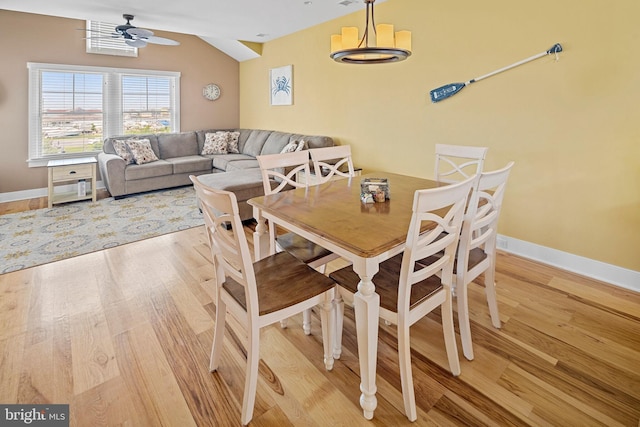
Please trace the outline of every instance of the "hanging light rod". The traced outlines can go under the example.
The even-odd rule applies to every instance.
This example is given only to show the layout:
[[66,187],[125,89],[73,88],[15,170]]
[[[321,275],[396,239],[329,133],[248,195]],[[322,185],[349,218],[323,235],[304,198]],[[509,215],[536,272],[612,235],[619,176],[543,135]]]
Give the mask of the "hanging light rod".
[[[398,62],[407,59],[411,54],[411,31],[399,31],[394,33],[394,28],[392,24],[380,24],[376,26],[374,16],[374,6],[375,0],[364,0],[366,7],[366,22],[363,38],[358,42],[358,27],[343,27],[341,34],[335,34],[331,36],[331,58],[338,62],[354,64],[372,64]],[[371,26],[376,37],[376,47],[369,46],[369,32]]]

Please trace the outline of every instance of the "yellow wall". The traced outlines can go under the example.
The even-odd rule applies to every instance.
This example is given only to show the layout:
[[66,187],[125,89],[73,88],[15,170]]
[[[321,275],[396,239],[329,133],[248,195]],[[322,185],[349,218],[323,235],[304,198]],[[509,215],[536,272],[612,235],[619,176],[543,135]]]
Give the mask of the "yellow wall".
[[[640,53],[639,0],[545,0],[533,2],[514,2],[509,0],[471,1],[390,0],[376,6],[377,23],[393,23],[397,28],[413,31],[413,55],[405,62],[381,65],[339,65],[328,58],[330,34],[339,32],[341,26],[364,26],[364,11],[264,44],[262,57],[240,64],[241,126],[331,135],[342,144],[351,144],[356,164],[367,169],[390,171],[431,178],[434,164],[434,143],[489,146],[486,170],[496,169],[515,160],[498,233],[640,272]],[[428,91],[447,83],[462,82],[544,51],[558,41],[565,48],[558,62],[550,55],[467,87],[456,95],[437,104],[430,103]],[[293,64],[294,106],[269,106],[269,68]]]
[[[150,45],[140,50],[137,58],[129,58],[85,53],[84,33],[75,29],[85,27],[84,21],[0,10],[0,193],[6,193],[47,187],[46,168],[29,168],[26,162],[28,157],[28,77],[27,62],[33,62],[172,71],[181,72],[181,130],[185,131],[216,127],[223,128],[239,126],[239,63],[197,37],[182,34],[155,32],[160,35],[181,41],[181,46]],[[219,83],[222,92],[221,98],[213,103],[202,98],[202,87],[211,82]]]

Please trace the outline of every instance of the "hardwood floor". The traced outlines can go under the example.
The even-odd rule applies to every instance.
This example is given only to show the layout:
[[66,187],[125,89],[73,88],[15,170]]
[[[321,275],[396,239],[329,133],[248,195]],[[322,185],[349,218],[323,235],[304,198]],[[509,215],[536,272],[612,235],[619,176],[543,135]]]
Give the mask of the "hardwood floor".
[[[640,294],[502,253],[498,257],[497,280],[502,329],[493,329],[481,286],[473,284],[469,289],[475,360],[465,361],[459,344],[462,375],[453,378],[448,371],[438,310],[412,327],[412,352],[418,413],[417,423],[409,423],[403,412],[394,327],[381,324],[378,364],[378,406],[373,421],[364,420],[359,404],[359,373],[353,311],[346,308],[343,355],[330,373],[324,370],[318,316],[314,315],[311,336],[303,335],[300,316],[291,319],[286,330],[274,324],[261,333],[261,364],[253,426],[479,425],[640,426]],[[216,374],[207,372],[215,308],[212,302],[213,274],[206,237],[201,228],[195,228],[0,276],[0,403],[70,403],[71,426],[220,426],[239,425],[245,365],[243,339],[228,327],[222,364]],[[43,207],[36,201],[17,206],[0,205],[0,212]],[[329,269],[341,266],[338,260]]]

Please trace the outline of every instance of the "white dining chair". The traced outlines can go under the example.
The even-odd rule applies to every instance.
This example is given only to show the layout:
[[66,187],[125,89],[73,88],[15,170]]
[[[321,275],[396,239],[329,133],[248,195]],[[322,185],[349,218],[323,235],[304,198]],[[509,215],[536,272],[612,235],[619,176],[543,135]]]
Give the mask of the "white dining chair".
[[451,183],[466,179],[474,175],[482,172],[485,158],[489,147],[482,147],[440,144],[436,144],[435,151],[435,177],[436,181],[446,183]]
[[[302,171],[309,177],[309,156],[308,149],[304,151],[256,156],[261,170],[265,195],[271,195],[287,189],[306,188],[309,184],[296,181],[295,177]],[[340,257],[324,248],[292,232],[277,232],[275,223],[269,222],[268,227],[269,231],[270,253],[286,251],[298,259],[321,272],[325,272],[326,264]],[[311,310],[303,313],[303,330],[309,336],[311,328]],[[286,321],[282,321],[282,327],[286,326]]]
[[309,151],[314,167],[314,171],[319,183],[329,182],[334,176],[347,178],[355,176],[355,171],[352,158],[350,145],[335,146],[311,149]]
[[[375,290],[380,298],[380,318],[397,325],[399,362],[405,413],[409,420],[415,421],[417,417],[411,363],[411,354],[409,328],[435,308],[440,307],[446,351],[450,370],[456,376],[461,374],[453,322],[451,289],[454,259],[468,195],[478,176],[474,176],[458,183],[431,189],[419,190],[415,192],[412,215],[403,252],[381,263],[378,273],[374,276]],[[328,275],[336,281],[338,292],[343,301],[353,305],[353,295],[357,292],[360,278],[349,265]],[[418,264],[419,260],[428,258],[443,250],[443,256],[434,259],[431,264]],[[341,346],[342,324],[340,320],[336,325],[336,345]],[[337,298],[336,315],[340,318],[343,314],[343,308]],[[427,231],[420,231],[428,224],[432,225]]]
[[316,271],[287,252],[279,252],[253,263],[234,193],[205,186],[194,175],[190,176],[201,204],[215,271],[215,296],[216,312],[210,364],[210,372],[218,370],[222,353],[227,313],[235,319],[234,325],[240,325],[246,334],[247,367],[242,404],[241,421],[244,426],[252,420],[258,377],[260,329],[320,304],[321,325],[325,369],[333,369],[332,345],[334,330],[333,298],[336,284],[325,275]]
[[477,189],[471,195],[467,212],[463,224],[454,272],[454,279],[453,283],[458,309],[458,318],[464,356],[471,361],[474,357],[471,336],[467,287],[484,272],[484,286],[493,327],[501,328],[497,300],[495,278],[497,227],[508,178],[514,162],[510,162],[502,169],[481,174]]

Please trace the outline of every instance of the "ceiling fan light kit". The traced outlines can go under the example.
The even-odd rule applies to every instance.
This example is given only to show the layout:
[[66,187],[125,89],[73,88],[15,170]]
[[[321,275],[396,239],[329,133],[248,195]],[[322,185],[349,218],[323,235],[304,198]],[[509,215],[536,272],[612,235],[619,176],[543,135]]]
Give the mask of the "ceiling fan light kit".
[[[129,22],[134,19],[134,16],[130,14],[123,14],[123,18],[127,21],[126,24],[116,26],[113,33],[107,36],[88,37],[91,38],[122,38],[126,44],[132,47],[140,48],[144,47],[149,43],[154,44],[175,46],[180,44],[180,42],[171,39],[155,36],[151,30],[135,27]],[[93,30],[87,29],[88,32]]]
[[[331,58],[338,62],[353,64],[373,64],[397,62],[407,59],[411,54],[411,31],[398,31],[394,33],[394,26],[390,24],[375,24],[374,13],[374,6],[375,0],[364,0],[366,7],[366,23],[363,37],[358,42],[358,27],[343,27],[341,34],[335,34],[331,36]],[[369,46],[369,32],[371,26],[376,37],[376,46]]]

